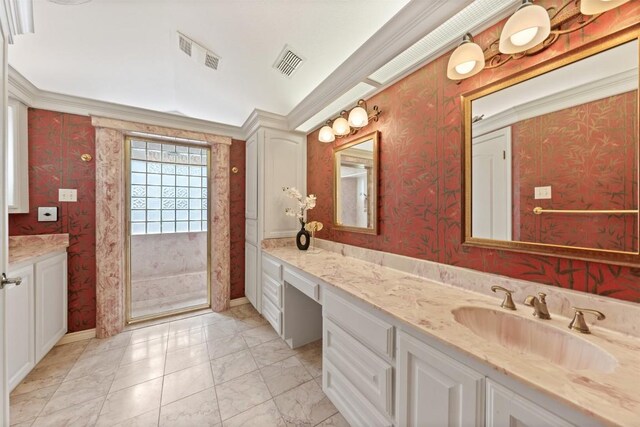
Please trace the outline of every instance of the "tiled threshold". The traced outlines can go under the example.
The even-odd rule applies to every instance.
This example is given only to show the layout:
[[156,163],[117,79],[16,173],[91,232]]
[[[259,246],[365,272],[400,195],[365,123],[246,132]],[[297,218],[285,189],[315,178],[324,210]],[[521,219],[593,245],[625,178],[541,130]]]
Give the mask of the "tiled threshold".
[[347,426],[346,422],[321,390],[322,349],[319,341],[292,351],[275,333],[271,327],[250,305],[242,305],[221,313],[208,312],[149,326],[137,327],[110,338],[85,340],[55,347],[11,394],[11,426],[258,426],[262,427],[295,425],[316,426]]

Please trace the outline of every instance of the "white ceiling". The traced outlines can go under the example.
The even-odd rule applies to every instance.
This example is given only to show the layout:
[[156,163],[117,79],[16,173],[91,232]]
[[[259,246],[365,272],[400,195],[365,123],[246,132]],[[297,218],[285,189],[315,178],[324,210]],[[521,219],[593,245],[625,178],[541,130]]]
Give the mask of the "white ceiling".
[[[255,108],[285,116],[410,0],[115,0],[94,0],[83,5],[63,6],[44,0],[34,0],[36,33],[18,37],[9,50],[9,63],[37,87],[43,90],[165,112],[177,112],[191,117],[240,126]],[[219,69],[214,71],[197,64],[177,49],[177,30],[221,56]],[[281,75],[271,67],[286,43],[307,60],[290,79]]]

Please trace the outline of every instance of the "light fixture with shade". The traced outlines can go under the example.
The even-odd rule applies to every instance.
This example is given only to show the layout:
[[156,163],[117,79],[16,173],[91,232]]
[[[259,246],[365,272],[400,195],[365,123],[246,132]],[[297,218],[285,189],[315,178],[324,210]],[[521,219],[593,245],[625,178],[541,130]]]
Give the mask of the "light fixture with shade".
[[356,134],[362,128],[368,125],[370,121],[377,121],[381,112],[376,104],[372,109],[373,113],[368,113],[366,100],[360,99],[355,106],[350,111],[345,110],[341,111],[340,115],[334,119],[328,120],[324,126],[319,130],[318,137],[319,142],[328,143],[332,142],[337,138],[342,138]]
[[463,38],[462,42],[454,51],[449,59],[447,70],[447,77],[452,80],[460,80],[474,75],[480,72],[485,66],[485,58],[482,48],[474,42],[471,34],[467,33]]
[[619,6],[623,4],[628,2],[630,0],[581,0],[580,5],[580,11],[585,15],[593,15],[600,14]]
[[559,5],[546,8],[535,4],[530,0],[523,0],[521,5],[505,24],[498,39],[490,40],[484,49],[473,42],[472,36],[468,33],[464,36],[462,43],[451,53],[447,68],[447,77],[452,80],[462,80],[472,76],[484,69],[491,69],[496,68],[515,60],[540,53],[550,47],[562,37],[583,29],[595,21],[605,12],[627,3],[630,0],[563,0]]
[[549,15],[546,9],[541,6],[533,4],[531,0],[523,0],[522,4],[512,16],[508,19],[503,28],[501,33],[499,45],[499,52],[506,54],[512,54],[525,51],[537,45],[545,40],[549,35],[551,31],[551,23]]

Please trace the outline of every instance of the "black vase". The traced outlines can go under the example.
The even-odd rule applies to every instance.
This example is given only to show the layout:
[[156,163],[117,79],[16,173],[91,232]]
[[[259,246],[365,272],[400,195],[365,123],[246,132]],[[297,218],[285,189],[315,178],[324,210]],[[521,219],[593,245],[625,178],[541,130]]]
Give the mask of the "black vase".
[[310,236],[309,232],[305,229],[305,224],[301,221],[302,225],[301,230],[297,233],[296,238],[296,243],[299,250],[306,250],[309,248],[310,244]]

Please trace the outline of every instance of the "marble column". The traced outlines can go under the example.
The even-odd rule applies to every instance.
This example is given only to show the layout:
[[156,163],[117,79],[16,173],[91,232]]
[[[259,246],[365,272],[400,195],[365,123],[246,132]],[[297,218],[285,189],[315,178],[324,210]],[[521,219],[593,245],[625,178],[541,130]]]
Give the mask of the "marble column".
[[223,311],[229,308],[230,298],[230,225],[229,208],[230,204],[229,181],[229,159],[230,145],[224,144],[213,144],[211,148],[211,178],[212,192],[210,212],[211,240],[212,251],[211,258],[211,305],[213,311]]

